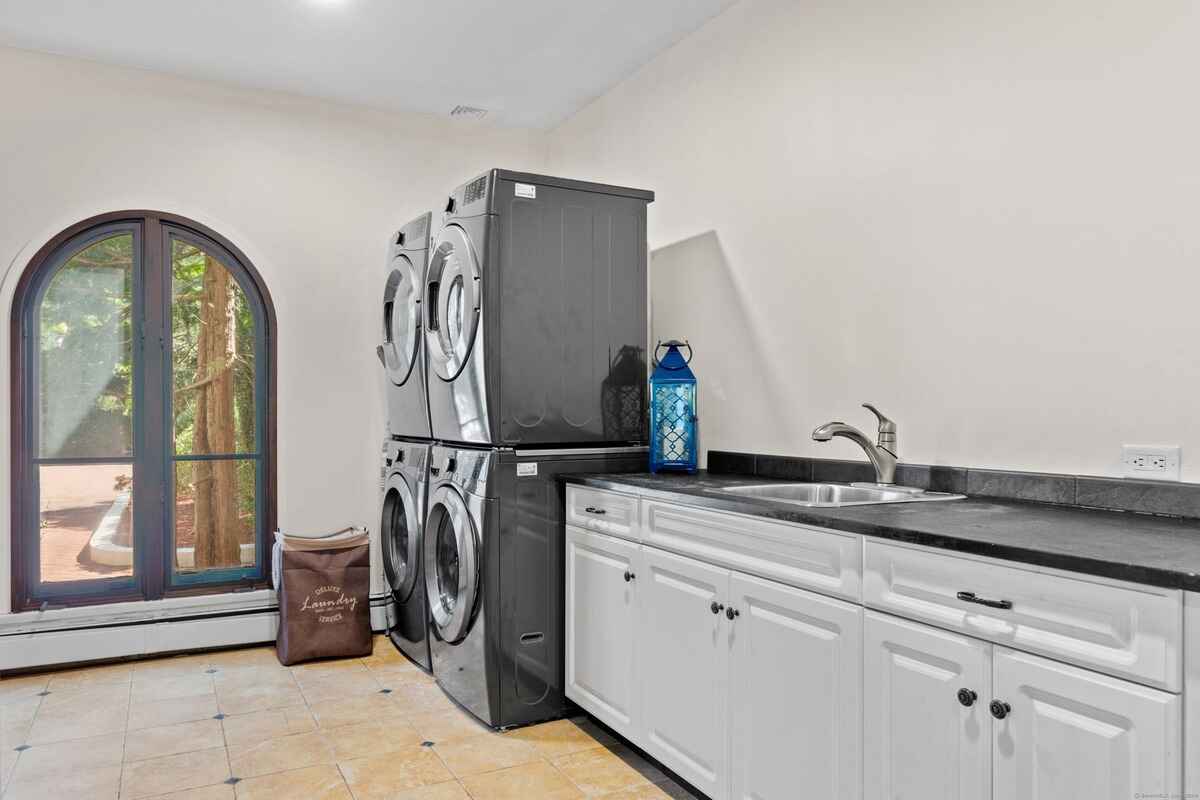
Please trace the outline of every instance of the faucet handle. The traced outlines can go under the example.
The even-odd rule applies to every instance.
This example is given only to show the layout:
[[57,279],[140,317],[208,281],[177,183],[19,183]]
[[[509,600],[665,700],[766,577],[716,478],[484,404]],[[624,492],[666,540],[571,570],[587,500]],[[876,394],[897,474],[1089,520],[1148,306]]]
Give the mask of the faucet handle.
[[885,448],[895,456],[897,443],[897,427],[895,422],[887,417],[873,405],[869,403],[863,403],[862,406],[872,412],[878,418],[878,431],[877,446]]

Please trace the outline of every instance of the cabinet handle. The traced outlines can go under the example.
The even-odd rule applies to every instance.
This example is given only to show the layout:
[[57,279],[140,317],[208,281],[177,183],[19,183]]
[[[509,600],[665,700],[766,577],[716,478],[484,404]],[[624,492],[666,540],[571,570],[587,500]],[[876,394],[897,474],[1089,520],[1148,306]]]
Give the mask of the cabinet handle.
[[972,707],[976,701],[978,696],[976,692],[967,688],[960,688],[957,693],[958,702],[965,707]]
[[727,619],[731,621],[740,615],[740,611],[730,606],[726,611],[726,615]]
[[1008,610],[1012,609],[1013,605],[1011,601],[1005,600],[995,600],[978,597],[974,592],[964,591],[959,591],[956,596],[961,601],[973,603],[993,608]]
[[993,700],[990,704],[990,712],[994,718],[1001,720],[1007,717],[1011,712],[1011,706],[1006,702],[998,700]]
[[711,612],[715,615],[719,614],[723,610],[725,609],[725,606],[715,601],[713,601],[710,606]]
[[632,581],[636,578],[636,574],[628,570],[624,572],[624,581],[628,583]]
[[585,512],[588,513],[598,515],[602,515],[606,514],[606,510],[602,508],[598,508],[589,506],[585,508]]

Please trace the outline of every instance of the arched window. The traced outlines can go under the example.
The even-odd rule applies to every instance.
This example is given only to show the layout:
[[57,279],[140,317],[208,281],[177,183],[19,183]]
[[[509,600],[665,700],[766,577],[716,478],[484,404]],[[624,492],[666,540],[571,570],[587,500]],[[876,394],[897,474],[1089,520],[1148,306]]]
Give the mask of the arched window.
[[143,599],[264,584],[268,573],[268,533],[274,529],[274,315],[269,295],[252,265],[231,243],[197,223],[173,215],[139,211],[102,215],[65,230],[36,254],[18,285],[13,308],[13,609]]

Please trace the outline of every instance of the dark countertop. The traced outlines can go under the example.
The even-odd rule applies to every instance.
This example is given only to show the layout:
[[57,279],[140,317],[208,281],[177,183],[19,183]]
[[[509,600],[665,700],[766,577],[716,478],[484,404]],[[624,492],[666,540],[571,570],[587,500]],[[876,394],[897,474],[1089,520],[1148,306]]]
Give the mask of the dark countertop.
[[774,501],[710,493],[710,489],[773,482],[759,477],[701,473],[695,475],[642,473],[565,476],[565,482],[626,492],[689,505],[804,524],[962,552],[1170,588],[1200,591],[1200,521],[1024,502],[975,498],[960,500],[830,508],[810,508]]

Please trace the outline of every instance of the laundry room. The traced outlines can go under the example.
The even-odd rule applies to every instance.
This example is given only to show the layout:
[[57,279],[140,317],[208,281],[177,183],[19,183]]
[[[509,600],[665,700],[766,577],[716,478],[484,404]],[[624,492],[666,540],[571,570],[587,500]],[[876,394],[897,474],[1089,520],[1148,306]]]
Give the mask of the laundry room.
[[1197,182],[1200,4],[1175,0],[1111,4],[758,0],[602,0],[596,3],[336,0],[0,0],[0,534],[0,797],[86,800],[479,800],[597,798],[612,800],[968,800],[1200,798],[1200,456],[1200,449]]

